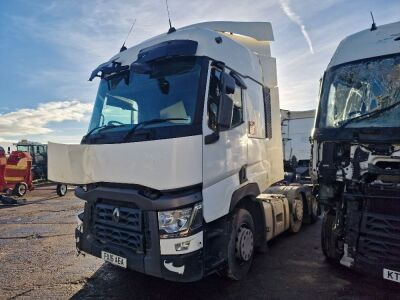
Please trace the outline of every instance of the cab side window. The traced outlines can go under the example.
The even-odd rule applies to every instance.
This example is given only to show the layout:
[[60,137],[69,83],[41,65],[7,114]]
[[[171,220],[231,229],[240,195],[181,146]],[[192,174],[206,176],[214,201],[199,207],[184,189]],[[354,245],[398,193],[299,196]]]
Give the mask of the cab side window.
[[228,95],[232,100],[234,105],[233,112],[233,114],[231,128],[233,128],[243,123],[243,112],[242,93],[242,89],[237,85],[236,84],[234,94]]
[[[209,128],[215,131],[217,130],[217,125],[219,106],[219,100],[221,95],[220,84],[221,72],[219,69],[213,68],[211,72],[209,92],[208,99],[208,124]],[[233,113],[232,120],[230,128],[233,128],[243,123],[243,111],[242,90],[237,84],[235,87],[235,93],[227,95],[233,102]]]
[[213,68],[212,67],[211,73],[209,90],[207,108],[208,106],[208,127],[216,132],[217,128],[218,111],[219,105],[219,99],[221,94],[220,85],[221,72],[219,69]]

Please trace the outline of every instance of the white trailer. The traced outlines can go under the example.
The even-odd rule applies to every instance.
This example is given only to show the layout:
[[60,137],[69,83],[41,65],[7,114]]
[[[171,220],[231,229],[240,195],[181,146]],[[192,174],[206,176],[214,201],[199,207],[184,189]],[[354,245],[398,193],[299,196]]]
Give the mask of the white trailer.
[[232,279],[240,279],[249,271],[256,249],[266,250],[267,241],[286,230],[299,231],[302,222],[316,220],[317,206],[308,186],[272,186],[283,179],[283,163],[281,125],[275,59],[271,55],[270,46],[273,36],[271,24],[260,22],[209,22],[189,26],[160,35],[119,53],[93,71],[90,80],[100,76],[100,84],[88,133],[79,145],[49,144],[49,178],[54,181],[77,184],[76,195],[86,201],[84,212],[79,215],[80,223],[76,231],[77,248],[119,266],[174,281],[193,281],[218,271],[223,272]]
[[310,137],[314,124],[315,114],[315,110],[297,111],[281,110],[282,126],[282,132],[284,156],[284,161],[291,161],[295,157],[297,161],[308,161],[309,163],[311,152]]
[[300,180],[305,180],[310,181],[309,172],[311,149],[310,138],[314,123],[315,115],[315,110],[297,111],[283,110],[282,108],[281,113],[282,139],[283,145],[284,160],[285,180],[292,182]]

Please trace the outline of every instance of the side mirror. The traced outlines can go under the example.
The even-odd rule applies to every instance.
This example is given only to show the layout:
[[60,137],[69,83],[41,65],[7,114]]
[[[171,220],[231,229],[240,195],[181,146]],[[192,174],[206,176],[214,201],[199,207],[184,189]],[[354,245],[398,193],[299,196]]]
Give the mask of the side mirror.
[[223,91],[224,89],[225,94],[233,94],[235,90],[235,79],[230,75],[226,73],[222,73],[222,78],[221,82],[224,88]]
[[231,98],[225,94],[221,94],[220,102],[218,114],[218,122],[219,130],[221,131],[229,129],[231,125],[233,116],[233,102]]

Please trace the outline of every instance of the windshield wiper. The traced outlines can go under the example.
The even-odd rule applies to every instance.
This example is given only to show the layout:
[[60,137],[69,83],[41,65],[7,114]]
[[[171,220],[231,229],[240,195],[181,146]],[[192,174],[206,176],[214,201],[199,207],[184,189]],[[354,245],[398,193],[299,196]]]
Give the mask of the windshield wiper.
[[172,121],[185,121],[190,120],[187,118],[155,118],[157,119],[153,119],[141,122],[137,124],[129,130],[125,136],[124,135],[123,141],[126,141],[128,137],[135,133],[136,130],[143,127],[144,126],[152,124],[162,123]]
[[393,104],[381,109],[373,111],[372,112],[361,115],[345,121],[337,128],[343,128],[347,126],[349,124],[355,121],[360,120],[366,119],[380,114],[393,108],[400,104],[400,101],[398,101]]
[[113,124],[108,124],[104,125],[98,126],[89,131],[82,139],[82,142],[86,142],[87,138],[88,138],[96,131],[100,132],[107,129],[112,128],[113,128],[126,125],[126,124],[117,125]]

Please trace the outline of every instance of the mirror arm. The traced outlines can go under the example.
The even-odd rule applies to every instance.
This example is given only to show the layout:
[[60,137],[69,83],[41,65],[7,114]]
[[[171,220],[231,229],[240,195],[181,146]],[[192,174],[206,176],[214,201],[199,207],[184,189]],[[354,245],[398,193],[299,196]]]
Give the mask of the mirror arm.
[[214,132],[210,134],[205,136],[204,141],[206,145],[208,144],[212,144],[218,141],[219,139],[219,134],[218,132]]

